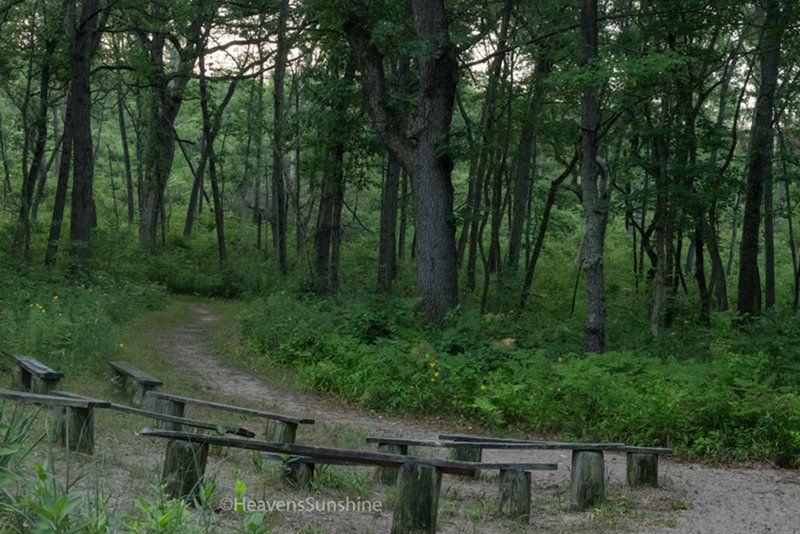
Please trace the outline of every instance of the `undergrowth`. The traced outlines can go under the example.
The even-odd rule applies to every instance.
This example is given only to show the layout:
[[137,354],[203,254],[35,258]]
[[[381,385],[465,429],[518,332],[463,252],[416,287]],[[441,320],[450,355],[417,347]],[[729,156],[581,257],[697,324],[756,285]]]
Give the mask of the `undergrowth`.
[[793,467],[800,465],[800,358],[795,343],[798,328],[792,318],[769,313],[743,331],[732,328],[728,315],[716,315],[712,329],[682,328],[683,346],[673,336],[639,345],[629,338],[630,346],[618,346],[602,355],[563,350],[556,344],[537,349],[535,340],[541,334],[524,329],[524,316],[452,312],[442,330],[428,329],[415,318],[413,299],[364,299],[350,303],[311,298],[297,300],[283,291],[245,304],[240,318],[252,349],[274,363],[292,364],[314,389],[330,391],[370,408],[402,413],[454,416],[478,421],[502,433],[513,429],[576,440],[622,441],[635,445],[675,447],[682,455],[717,460],[762,460]]

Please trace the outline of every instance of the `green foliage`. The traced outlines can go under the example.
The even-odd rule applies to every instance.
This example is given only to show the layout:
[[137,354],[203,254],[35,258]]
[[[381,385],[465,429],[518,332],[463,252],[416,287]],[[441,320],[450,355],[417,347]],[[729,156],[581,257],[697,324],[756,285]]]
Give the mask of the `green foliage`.
[[155,286],[119,279],[106,273],[95,272],[90,279],[76,279],[68,277],[56,270],[28,268],[20,265],[0,263],[0,354],[29,354],[58,370],[70,371],[74,374],[99,371],[114,352],[119,350],[120,344],[114,333],[115,323],[128,319],[138,310],[159,305],[162,293]]
[[[386,301],[377,306],[365,302],[336,305],[326,301],[296,301],[282,292],[246,305],[240,318],[252,347],[274,362],[293,364],[313,388],[334,392],[371,408],[398,412],[469,417],[497,430],[519,425],[541,433],[562,435],[566,439],[621,441],[631,444],[675,447],[684,455],[726,459],[761,459],[787,466],[800,466],[800,400],[797,387],[799,358],[789,347],[796,328],[792,322],[768,316],[753,325],[746,336],[721,321],[710,331],[687,332],[685,337],[706,347],[692,355],[676,351],[681,357],[652,355],[648,349],[620,349],[601,355],[527,348],[528,340],[509,337],[517,325],[510,318],[466,312],[450,314],[443,329],[429,332],[414,323],[411,301]],[[652,345],[657,354],[677,347]],[[748,353],[755,346],[761,352]]]

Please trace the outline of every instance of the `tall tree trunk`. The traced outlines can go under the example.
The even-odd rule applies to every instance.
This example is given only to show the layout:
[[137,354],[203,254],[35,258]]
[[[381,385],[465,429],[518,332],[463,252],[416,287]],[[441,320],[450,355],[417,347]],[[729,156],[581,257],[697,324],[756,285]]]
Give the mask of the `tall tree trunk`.
[[392,282],[396,274],[396,235],[398,200],[398,189],[401,171],[400,164],[391,154],[388,158],[382,194],[380,228],[378,270],[378,294],[388,295],[392,294]]
[[288,275],[287,240],[287,201],[284,171],[284,110],[285,106],[284,87],[286,67],[289,48],[287,38],[287,24],[289,5],[289,0],[280,0],[277,35],[277,44],[273,77],[273,115],[274,119],[273,132],[273,163],[272,182],[273,204],[273,231],[274,245],[279,273],[283,276]]
[[73,106],[72,99],[72,90],[68,89],[67,102],[64,114],[64,128],[62,145],[55,196],[44,263],[47,266],[55,266],[57,257],[58,247],[60,239],[67,196],[72,159]]
[[134,197],[133,182],[131,162],[127,136],[127,131],[124,113],[124,95],[120,84],[117,89],[117,103],[118,121],[120,132],[125,172],[125,180],[127,203],[127,219],[129,224],[133,224],[135,208],[134,205]]
[[317,284],[317,290],[321,292],[336,291],[338,283],[338,265],[334,265],[334,260],[338,261],[338,257],[334,257],[331,251],[335,242],[339,239],[339,223],[343,200],[344,177],[343,168],[344,145],[341,137],[337,136],[332,140],[333,144],[327,149],[318,217],[315,235],[315,268]]
[[539,120],[539,113],[545,96],[544,81],[550,74],[552,67],[552,62],[546,55],[542,55],[537,62],[534,80],[516,154],[514,181],[514,197],[511,215],[512,219],[510,229],[507,264],[512,271],[518,270],[522,241],[523,228],[526,217],[532,186],[532,157],[535,151]]
[[754,114],[750,145],[744,216],[742,224],[737,310],[742,318],[758,315],[760,311],[760,301],[761,293],[758,270],[758,250],[760,215],[764,186],[772,181],[773,132],[772,123],[775,91],[778,77],[778,67],[783,27],[782,21],[781,4],[779,0],[766,0],[764,29],[759,41],[760,71],[760,84]]
[[[590,80],[584,87],[582,97],[581,150],[582,199],[586,228],[582,259],[586,277],[587,291],[587,314],[585,326],[585,348],[587,352],[603,353],[605,348],[605,291],[603,269],[603,251],[608,207],[598,182],[597,151],[597,134],[600,110],[600,104],[596,82]],[[584,69],[592,71],[591,61],[598,57],[598,43],[597,0],[581,0],[581,29],[583,53],[582,57]]]
[[451,182],[452,160],[447,148],[458,76],[458,66],[455,49],[449,37],[447,17],[443,0],[412,0],[410,5],[414,29],[421,42],[416,64],[419,75],[416,115],[412,118],[394,107],[387,95],[383,56],[364,29],[369,27],[366,6],[359,0],[350,0],[344,30],[361,66],[362,84],[368,111],[375,127],[385,144],[411,175],[414,204],[417,270],[416,277],[416,294],[421,299],[420,309],[432,322],[439,323],[458,302],[455,232],[453,221],[453,187]]
[[91,59],[99,40],[99,0],[83,0],[80,16],[72,26],[75,30],[71,45],[70,61],[71,75],[70,86],[73,99],[73,183],[71,201],[70,234],[70,255],[74,262],[78,273],[85,275],[89,272],[91,254],[90,250],[91,230],[96,224],[96,215],[93,194],[94,164],[91,123],[91,87],[90,83]]
[[26,260],[30,260],[31,212],[35,185],[44,163],[47,135],[47,126],[49,107],[49,93],[51,61],[57,42],[55,38],[50,38],[45,44],[46,51],[40,77],[39,104],[32,126],[34,142],[34,148],[32,156],[32,163],[29,169],[24,168],[22,191],[17,226],[14,236],[13,245],[14,250],[21,251]]

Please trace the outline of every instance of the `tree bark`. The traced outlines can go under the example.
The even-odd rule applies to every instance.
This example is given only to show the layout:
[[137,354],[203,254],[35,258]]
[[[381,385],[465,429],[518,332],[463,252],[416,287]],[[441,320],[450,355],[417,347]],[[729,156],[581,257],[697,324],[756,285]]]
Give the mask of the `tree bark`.
[[396,109],[388,98],[382,55],[370,38],[368,8],[361,0],[351,0],[348,5],[344,30],[361,67],[363,89],[368,112],[379,135],[390,151],[411,175],[415,214],[416,254],[417,263],[416,292],[420,300],[420,311],[437,324],[458,302],[455,233],[453,218],[453,188],[450,175],[453,165],[447,146],[458,75],[458,66],[455,49],[449,38],[447,17],[443,0],[412,0],[410,4],[414,29],[421,42],[417,66],[419,75],[416,115],[411,119],[401,110]]
[[767,0],[765,7],[765,27],[759,40],[760,72],[760,82],[753,121],[749,154],[749,164],[740,250],[740,268],[739,273],[737,311],[743,319],[760,314],[760,301],[761,293],[758,270],[758,246],[762,199],[765,184],[772,182],[773,133],[772,125],[774,104],[774,98],[778,75],[778,66],[783,28],[782,24],[781,4],[779,0]]
[[283,136],[284,128],[284,85],[287,59],[288,55],[287,24],[289,4],[289,0],[281,0],[278,17],[277,44],[273,77],[273,115],[274,119],[273,132],[273,169],[272,173],[273,215],[272,220],[274,245],[279,273],[283,276],[288,275],[287,240],[287,201],[284,177],[284,140]]
[[[600,104],[596,82],[590,81],[584,86],[582,99],[581,150],[582,199],[586,228],[582,259],[586,276],[587,292],[587,315],[585,325],[585,348],[587,352],[603,353],[605,346],[605,291],[603,269],[603,252],[607,215],[606,199],[602,195],[598,181],[597,152],[597,134],[600,110]],[[598,57],[598,43],[597,0],[581,0],[581,29],[583,52],[583,66],[591,72],[595,72],[591,62]]]
[[70,256],[76,262],[74,266],[80,274],[85,275],[89,272],[91,254],[90,250],[91,230],[96,223],[96,216],[93,195],[94,163],[91,124],[91,87],[90,83],[91,59],[99,40],[99,0],[83,0],[80,16],[73,26],[75,33],[72,40],[70,58],[71,77],[70,84],[73,100],[73,184],[71,200],[70,235]]
[[378,294],[388,295],[392,294],[392,282],[396,274],[396,235],[398,200],[398,189],[401,171],[401,167],[398,161],[390,155],[388,159],[382,193],[378,266]]

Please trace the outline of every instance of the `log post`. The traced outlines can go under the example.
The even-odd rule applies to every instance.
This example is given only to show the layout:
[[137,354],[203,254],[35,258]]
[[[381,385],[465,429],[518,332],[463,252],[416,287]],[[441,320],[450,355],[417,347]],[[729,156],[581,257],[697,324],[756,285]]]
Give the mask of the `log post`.
[[[184,417],[185,409],[185,404],[182,402],[146,395],[145,399],[145,403],[150,411],[178,417]],[[168,430],[180,431],[182,428],[180,423],[176,423],[155,419],[153,427]]]
[[435,534],[436,528],[438,505],[441,483],[441,474],[435,466],[409,462],[402,465],[398,470],[396,499],[392,521],[391,534]]
[[[392,485],[397,483],[397,475],[399,470],[399,466],[378,466],[376,469],[376,478],[381,484],[388,485]],[[383,443],[378,443],[378,451],[384,453],[402,455],[407,455],[408,445],[402,445]]]
[[284,478],[290,485],[302,488],[310,488],[313,481],[315,469],[315,465],[312,460],[302,459],[298,457],[291,457],[283,462]]
[[[482,461],[482,447],[466,446],[453,447],[451,454],[451,459],[458,461],[474,462],[479,463]],[[474,478],[480,478],[480,469],[476,469],[474,473]]]
[[513,520],[528,523],[530,517],[531,495],[531,473],[526,471],[518,470],[500,470],[499,493],[499,510],[501,514]]
[[295,443],[297,427],[297,423],[291,423],[272,419],[268,419],[266,423],[265,437],[265,441],[269,442],[286,443]]
[[645,453],[627,452],[627,481],[629,486],[634,487],[641,486],[658,487],[658,454]]
[[584,510],[601,505],[605,498],[604,475],[604,459],[602,451],[574,450],[572,457],[571,494],[572,503],[580,509]]
[[63,441],[66,448],[72,451],[93,455],[94,446],[93,407],[69,407],[55,406],[54,408],[56,437]]
[[207,444],[172,439],[168,443],[164,463],[162,482],[166,487],[165,492],[173,498],[182,498],[191,501],[200,494],[200,483],[202,479],[207,461],[208,451]]

